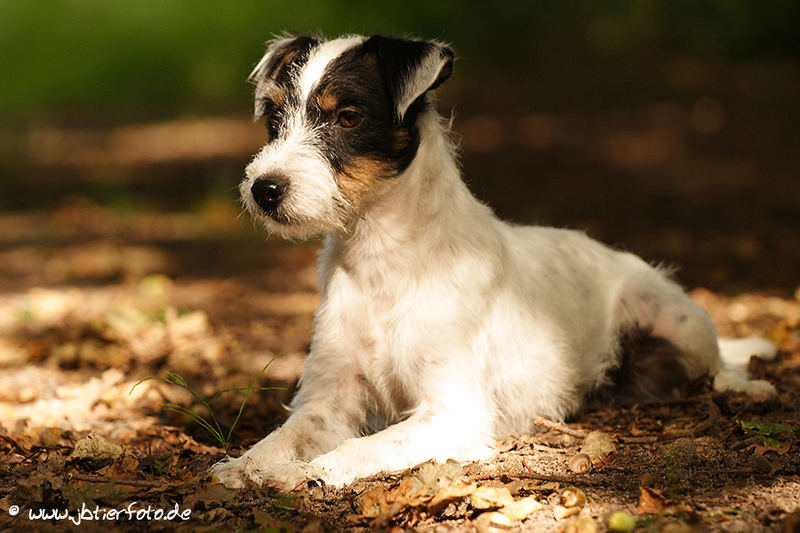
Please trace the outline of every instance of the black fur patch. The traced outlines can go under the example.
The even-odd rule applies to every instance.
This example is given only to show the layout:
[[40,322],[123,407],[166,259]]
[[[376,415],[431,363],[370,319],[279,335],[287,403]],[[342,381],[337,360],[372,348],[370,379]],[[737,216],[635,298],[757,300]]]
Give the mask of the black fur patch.
[[644,403],[668,400],[685,393],[691,384],[686,371],[681,362],[684,353],[666,339],[650,336],[648,332],[634,330],[623,335],[621,342],[621,364],[608,375],[613,384],[599,392],[604,399],[609,396],[622,403]]
[[271,49],[269,59],[254,75],[255,80],[262,88],[266,86],[268,90],[260,90],[256,97],[261,99],[257,104],[258,114],[264,117],[268,136],[268,143],[276,139],[287,107],[299,105],[299,95],[292,83],[292,75],[307,61],[311,51],[320,41],[314,37],[306,36],[300,36],[289,41],[282,43]]
[[[349,161],[361,156],[386,163],[387,172],[383,177],[390,177],[404,170],[415,156],[419,141],[419,133],[414,120],[400,123],[395,119],[395,108],[389,85],[382,72],[378,57],[363,44],[345,52],[331,62],[306,103],[309,120],[316,126],[325,126],[319,129],[326,155],[336,173],[344,171]],[[337,115],[343,107],[355,108],[361,115],[361,121],[354,128],[341,128],[336,125]],[[324,94],[324,99],[336,101],[336,106],[331,109],[323,109],[318,102]]]
[[[366,158],[383,163],[383,178],[395,176],[405,170],[416,155],[420,140],[416,121],[425,104],[424,94],[410,107],[401,121],[397,117],[397,102],[408,76],[435,46],[427,42],[392,38],[375,35],[333,60],[326,70],[306,104],[308,115],[317,126],[335,124],[336,115],[342,107],[353,107],[361,113],[362,120],[356,127],[344,129],[334,127],[321,129],[327,156],[335,172],[347,171],[348,162],[356,158]],[[450,75],[451,65],[430,88],[440,85]],[[336,101],[336,106],[321,106],[320,101]],[[452,58],[452,51],[447,51]]]
[[[394,102],[398,101],[408,77],[420,64],[423,58],[434,50],[435,44],[423,41],[418,41],[374,35],[367,40],[363,45],[367,53],[373,54],[378,60],[380,68],[388,90]],[[437,79],[427,90],[433,90],[447,80],[452,73],[452,59],[454,55],[451,49],[443,48],[442,53],[450,58]],[[415,107],[416,102],[410,107]]]
[[302,65],[307,60],[312,48],[319,44],[319,40],[310,36],[299,36],[291,40],[281,44],[271,51],[271,57],[257,74],[258,78],[269,78],[274,80],[280,85],[285,85],[289,83],[292,68]]

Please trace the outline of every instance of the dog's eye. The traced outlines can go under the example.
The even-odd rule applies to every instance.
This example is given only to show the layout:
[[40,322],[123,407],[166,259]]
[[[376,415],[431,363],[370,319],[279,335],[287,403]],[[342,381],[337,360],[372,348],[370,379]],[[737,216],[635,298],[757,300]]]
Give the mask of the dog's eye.
[[337,117],[337,124],[342,127],[346,128],[350,128],[354,127],[360,123],[362,117],[357,111],[350,109],[347,109],[340,111]]

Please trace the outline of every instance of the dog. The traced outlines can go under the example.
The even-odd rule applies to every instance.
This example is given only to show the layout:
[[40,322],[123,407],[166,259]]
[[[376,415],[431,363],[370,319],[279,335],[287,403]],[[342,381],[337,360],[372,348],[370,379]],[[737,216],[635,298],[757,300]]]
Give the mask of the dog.
[[732,362],[749,360],[750,354],[774,355],[775,348],[762,338],[725,342],[722,356],[712,321],[666,273],[630,253],[613,250],[576,231],[505,224],[471,195],[461,178],[448,125],[435,111],[432,91],[451,77],[454,51],[438,42],[377,36],[348,36],[334,40],[305,36],[274,40],[250,77],[255,84],[255,117],[265,121],[268,140],[246,169],[240,190],[245,208],[271,232],[292,240],[325,233],[319,260],[320,303],[315,318],[311,347],[287,422],[240,456],[214,464],[211,472],[227,486],[267,485],[290,491],[309,479],[340,487],[366,476],[406,469],[429,460],[479,461],[492,455],[495,438],[532,432],[537,415],[560,421],[579,410],[588,396],[605,389],[631,401],[655,401],[672,396],[686,383],[708,374],[716,390],[740,391],[762,399],[776,392],[770,383],[752,380]]

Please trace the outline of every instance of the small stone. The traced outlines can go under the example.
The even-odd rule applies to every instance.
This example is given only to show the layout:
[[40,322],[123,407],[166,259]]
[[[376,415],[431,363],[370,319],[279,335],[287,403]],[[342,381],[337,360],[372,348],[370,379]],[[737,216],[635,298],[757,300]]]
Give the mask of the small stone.
[[40,391],[36,387],[32,386],[24,386],[19,389],[18,398],[18,403],[30,403],[37,399],[40,395]]
[[772,470],[772,466],[770,462],[764,457],[760,455],[753,455],[748,461],[748,465],[750,470],[755,473],[764,474],[769,474]]
[[565,507],[560,505],[556,505],[553,509],[554,516],[556,520],[560,521],[572,516],[577,515],[580,511],[580,507]]
[[64,456],[56,454],[50,454],[45,463],[45,468],[50,472],[56,474],[60,474],[64,472],[66,463],[66,459]]
[[673,467],[667,469],[666,474],[666,478],[669,484],[674,485],[680,486],[686,484],[691,478],[689,470],[685,468],[681,467]]
[[599,529],[598,523],[591,517],[586,515],[581,515],[571,520],[565,527],[564,533],[597,533]]
[[573,507],[582,508],[586,503],[586,498],[585,494],[581,489],[574,487],[565,487],[560,493],[560,501],[561,505],[568,508]]
[[616,511],[609,516],[608,521],[608,527],[610,532],[615,533],[630,533],[635,529],[636,525],[635,517],[626,511]]
[[647,472],[643,474],[640,478],[640,486],[654,486],[659,484],[661,477],[657,472],[651,472]]
[[40,434],[40,439],[43,446],[50,448],[58,446],[61,443],[64,432],[61,428],[55,428],[51,427],[43,430]]
[[583,453],[578,453],[572,457],[569,461],[568,466],[571,471],[575,473],[585,473],[592,469],[592,462],[590,458],[587,454]]
[[481,514],[475,521],[476,527],[481,533],[497,533],[510,530],[512,526],[512,521],[501,512],[494,511]]
[[666,525],[661,529],[661,533],[692,533],[692,528],[688,524],[681,522],[674,522]]
[[662,445],[662,453],[667,460],[671,462],[676,466],[683,467],[689,467],[694,466],[700,463],[701,459],[696,446],[692,439],[686,438],[678,438],[670,444]]

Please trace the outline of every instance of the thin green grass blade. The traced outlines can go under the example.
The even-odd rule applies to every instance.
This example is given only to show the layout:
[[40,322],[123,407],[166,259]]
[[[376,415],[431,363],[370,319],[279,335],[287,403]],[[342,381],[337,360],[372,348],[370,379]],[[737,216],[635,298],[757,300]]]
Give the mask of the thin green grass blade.
[[231,442],[230,441],[234,430],[240,419],[245,406],[251,394],[253,389],[260,388],[258,384],[265,371],[280,354],[277,354],[271,358],[262,369],[254,380],[250,387],[247,388],[247,392],[242,402],[235,418],[227,433],[226,444]]

